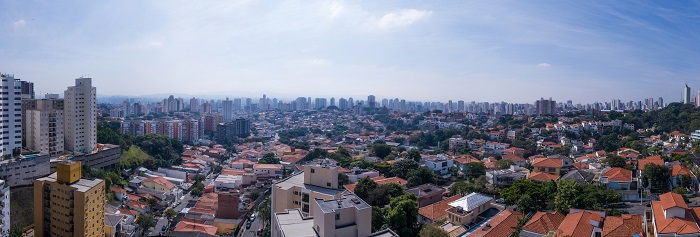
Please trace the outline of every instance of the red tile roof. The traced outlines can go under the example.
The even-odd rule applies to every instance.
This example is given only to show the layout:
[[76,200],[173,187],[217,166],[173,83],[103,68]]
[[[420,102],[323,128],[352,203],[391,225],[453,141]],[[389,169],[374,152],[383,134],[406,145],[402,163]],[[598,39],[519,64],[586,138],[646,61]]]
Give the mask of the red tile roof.
[[563,167],[563,159],[549,158],[536,158],[532,164],[535,167]]
[[[382,176],[378,176],[378,177],[369,178],[379,185],[390,183],[395,183],[404,186],[407,184],[407,181],[398,177],[394,177],[388,178]],[[354,183],[352,184],[344,185],[344,187],[348,190],[354,193],[354,189],[357,184],[358,183]]]
[[532,216],[530,220],[523,226],[523,230],[526,230],[535,233],[542,234],[542,235],[546,234],[550,231],[555,231],[563,221],[566,216],[559,212],[547,213],[549,212],[538,212]]
[[662,205],[663,201],[652,201],[652,208],[656,227],[659,234],[669,234],[674,233],[679,235],[686,234],[693,234],[697,235],[700,231],[700,229],[695,221],[693,215],[697,216],[698,209],[686,209],[684,218],[675,217],[671,218],[666,218],[664,214],[664,206]]
[[695,177],[695,175],[686,167],[680,164],[677,164],[673,166],[671,172],[671,176],[676,177],[674,176],[683,175],[688,175],[691,177]]
[[588,169],[589,167],[589,165],[585,163],[581,162],[576,162],[572,164],[574,165],[573,166],[579,169]]
[[174,232],[198,232],[207,234],[212,235],[216,235],[216,233],[217,227],[209,225],[202,224],[189,222],[185,221],[180,221],[176,227],[175,226]]
[[580,211],[582,212],[572,213],[568,214],[564,219],[557,230],[556,236],[585,237],[590,237],[593,231],[594,226],[589,222],[592,220],[600,220],[600,215],[593,213],[589,211]]
[[643,236],[642,220],[642,216],[640,215],[623,214],[620,216],[608,216],[605,221],[602,233],[602,237],[629,237],[638,234],[639,236]]
[[142,183],[153,182],[157,183],[167,188],[167,189],[171,189],[175,188],[175,185],[164,178],[160,176],[156,177],[154,177],[143,180]]
[[622,168],[616,167],[615,168],[611,168],[602,174],[602,177],[607,177],[609,181],[616,182],[631,182],[632,180],[632,172],[633,171]]
[[522,156],[515,154],[507,154],[502,156],[503,159],[507,159],[512,161],[515,162],[524,162],[525,160]]
[[478,159],[470,155],[463,155],[458,158],[454,159],[454,161],[461,164],[476,163],[480,163],[482,162]]
[[659,166],[663,166],[664,165],[664,161],[662,160],[661,156],[649,156],[644,159],[640,159],[637,161],[638,165],[638,169],[643,170],[646,164],[655,164]]
[[531,172],[529,179],[535,181],[546,182],[559,179],[559,176],[554,174],[547,173],[541,172]]
[[447,214],[446,210],[450,208],[449,203],[454,201],[462,197],[460,194],[455,195],[445,199],[429,205],[419,208],[419,214],[428,219],[432,221],[441,220],[439,219],[446,218]]
[[689,208],[688,207],[681,195],[676,193],[670,192],[669,192],[659,196],[659,201],[662,206],[663,210],[666,210],[673,207],[680,207],[685,209]]
[[470,234],[470,236],[493,237],[509,237],[515,230],[518,224],[520,219],[522,219],[522,215],[521,213],[508,210],[504,210],[488,222],[490,228],[485,225],[482,226],[474,232]]

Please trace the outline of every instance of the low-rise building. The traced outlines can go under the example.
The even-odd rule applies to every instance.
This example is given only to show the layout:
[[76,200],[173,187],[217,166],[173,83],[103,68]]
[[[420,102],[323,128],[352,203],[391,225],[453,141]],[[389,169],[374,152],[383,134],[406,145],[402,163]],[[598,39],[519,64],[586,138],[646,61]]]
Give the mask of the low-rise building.
[[448,214],[447,209],[451,208],[450,203],[459,199],[462,198],[462,195],[459,194],[452,196],[432,204],[425,206],[419,208],[419,212],[418,221],[420,223],[431,224],[436,222],[447,218]]
[[536,213],[523,226],[519,236],[522,237],[530,237],[553,236],[555,233],[559,226],[563,221],[566,216],[559,212],[540,212],[542,211]]
[[429,205],[442,200],[442,196],[446,189],[430,184],[425,184],[409,189],[408,189],[403,192],[412,194],[416,197],[418,204],[418,208]]
[[35,154],[23,156],[17,159],[8,159],[0,161],[0,179],[5,180],[6,185],[11,187],[31,185],[34,179],[47,176],[51,173],[51,169],[50,158],[48,154]]
[[671,192],[660,195],[658,201],[651,201],[651,225],[653,232],[653,236],[662,237],[689,236],[696,236],[700,235],[700,227],[697,222],[700,218],[698,214],[700,211],[700,207],[689,208],[681,195]]
[[497,170],[491,170],[486,172],[486,177],[490,184],[500,187],[507,187],[513,185],[514,181],[525,179],[529,174],[529,170],[521,167],[512,165],[509,169]]
[[601,175],[601,183],[609,189],[613,190],[617,193],[621,195],[623,201],[632,201],[639,200],[640,197],[637,188],[638,181],[636,177],[632,177],[632,171],[622,168],[614,167],[616,168],[608,168],[604,170]]
[[493,198],[482,194],[476,193],[472,193],[448,204],[451,207],[447,209],[448,217],[448,221],[454,224],[463,225],[470,225],[474,224],[478,221],[478,217],[481,213],[490,209]]

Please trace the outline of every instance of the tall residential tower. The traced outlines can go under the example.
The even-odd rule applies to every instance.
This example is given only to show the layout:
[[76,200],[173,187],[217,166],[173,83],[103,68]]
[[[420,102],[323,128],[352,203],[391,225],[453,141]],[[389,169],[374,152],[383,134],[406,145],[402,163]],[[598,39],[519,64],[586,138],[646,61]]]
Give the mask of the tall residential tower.
[[96,88],[92,86],[91,78],[79,78],[75,80],[75,86],[70,86],[64,93],[64,128],[65,142],[64,144],[66,149],[74,152],[89,153],[97,147],[96,134]]

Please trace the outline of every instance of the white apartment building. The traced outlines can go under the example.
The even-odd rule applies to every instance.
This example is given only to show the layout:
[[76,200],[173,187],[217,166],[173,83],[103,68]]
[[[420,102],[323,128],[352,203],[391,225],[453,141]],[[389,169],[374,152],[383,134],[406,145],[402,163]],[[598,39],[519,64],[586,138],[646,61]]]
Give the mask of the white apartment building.
[[0,87],[0,99],[3,103],[0,103],[0,117],[2,117],[0,132],[2,135],[0,138],[0,155],[4,157],[9,157],[13,156],[13,150],[16,155],[20,153],[22,145],[22,135],[21,82],[19,79],[15,79],[13,74],[0,74],[0,79],[2,80],[2,84]]
[[64,106],[64,101],[61,99],[42,99],[40,100],[24,100],[27,108],[24,112],[24,127],[26,135],[25,139],[26,143],[25,147],[31,150],[49,154],[53,156],[62,154],[64,150]]
[[74,152],[89,153],[97,147],[96,134],[96,88],[92,86],[91,78],[81,78],[75,79],[75,86],[70,86],[64,93],[64,128],[65,142],[64,144],[66,149]]

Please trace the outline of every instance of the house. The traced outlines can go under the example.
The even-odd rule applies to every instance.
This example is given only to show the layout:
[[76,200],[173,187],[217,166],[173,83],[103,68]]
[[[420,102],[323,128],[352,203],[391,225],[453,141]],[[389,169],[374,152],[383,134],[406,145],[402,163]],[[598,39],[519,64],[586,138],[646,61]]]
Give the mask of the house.
[[483,163],[480,160],[470,155],[463,155],[458,158],[454,159],[454,164],[458,169],[461,172],[465,174],[469,173],[467,165],[470,163]]
[[446,189],[430,184],[425,184],[409,189],[403,192],[405,193],[410,193],[414,195],[417,199],[418,204],[418,208],[429,205],[442,200],[442,196]]
[[371,178],[380,176],[380,172],[373,170],[360,169],[357,167],[353,167],[353,170],[347,173],[345,173],[352,182],[357,182],[361,179],[366,177]]
[[254,173],[256,177],[259,181],[261,179],[280,178],[282,175],[282,171],[283,165],[281,164],[255,164],[253,168],[254,169]]
[[696,236],[700,235],[700,228],[697,223],[700,217],[700,207],[689,208],[680,194],[670,192],[660,195],[658,201],[651,201],[651,223],[654,234],[653,236],[661,237],[690,236]]
[[180,221],[175,228],[173,232],[176,233],[187,233],[188,235],[195,236],[198,234],[216,235],[216,232],[218,228],[215,226],[185,221]]
[[165,179],[165,178],[159,176],[157,177],[148,178],[143,180],[142,180],[141,184],[146,187],[153,189],[160,192],[164,192],[168,193],[176,187],[175,184],[172,183]]
[[426,206],[420,207],[418,212],[419,214],[418,219],[419,223],[431,224],[443,219],[447,218],[447,211],[451,206],[448,204],[461,198],[462,198],[462,195],[458,194],[453,196],[452,196],[442,200]]
[[614,168],[607,168],[603,170],[600,181],[604,185],[609,189],[613,190],[620,195],[623,201],[632,201],[639,200],[640,196],[637,190],[638,179],[632,177],[632,171],[622,168],[616,167]]
[[562,176],[561,179],[572,179],[581,184],[592,184],[597,174],[587,170],[573,170]]
[[443,178],[447,178],[450,177],[450,169],[454,164],[454,160],[443,154],[444,155],[437,155],[435,158],[431,157],[430,159],[426,159],[424,163],[426,167],[433,171],[434,173],[443,177]]
[[544,172],[538,172],[532,171],[528,177],[528,179],[529,179],[535,182],[546,182],[555,181],[559,179],[559,176],[555,174],[552,174]]
[[491,170],[486,172],[486,177],[489,182],[494,185],[501,187],[507,187],[513,185],[514,182],[518,180],[524,179],[528,176],[529,172],[527,169],[513,165],[509,169],[497,170]]
[[602,237],[608,237],[631,236],[643,236],[645,232],[642,223],[642,215],[624,214],[620,215],[622,216],[610,216],[606,217],[602,233]]
[[486,223],[478,227],[478,229],[471,233],[470,236],[493,237],[509,237],[516,229],[521,219],[523,219],[523,215],[518,212],[508,210],[504,210],[498,214],[492,219]]
[[542,211],[536,213],[531,217],[529,221],[524,224],[520,233],[519,237],[539,237],[555,233],[560,224],[561,224],[566,216],[559,212],[540,212]]
[[526,161],[521,155],[513,154],[504,154],[503,156],[502,154],[502,159],[505,159],[513,161],[516,165],[521,167],[525,165],[525,161]]
[[448,204],[451,207],[447,209],[448,217],[448,221],[454,224],[459,225],[470,225],[478,222],[480,220],[477,218],[481,213],[490,209],[492,205],[493,198],[482,194],[476,193],[472,193]]
[[554,158],[537,158],[532,162],[533,170],[533,174],[536,170],[536,172],[552,174],[557,176],[561,176],[561,171],[564,166],[564,159]]
[[602,212],[585,210],[571,209],[570,213],[566,216],[557,229],[555,236],[560,237],[568,236],[573,237],[591,237],[600,236],[602,232],[603,221],[606,213]]
[[[671,167],[671,177],[670,181],[671,181],[672,188],[684,186],[690,186],[691,192],[698,190],[698,179],[688,168],[681,164],[676,164]],[[688,180],[684,180],[683,176],[691,179]],[[686,185],[685,182],[690,182]]]
[[114,192],[115,197],[118,201],[122,201],[127,200],[128,202],[128,197],[125,189],[122,188],[117,186],[111,186],[110,188],[112,192]]

